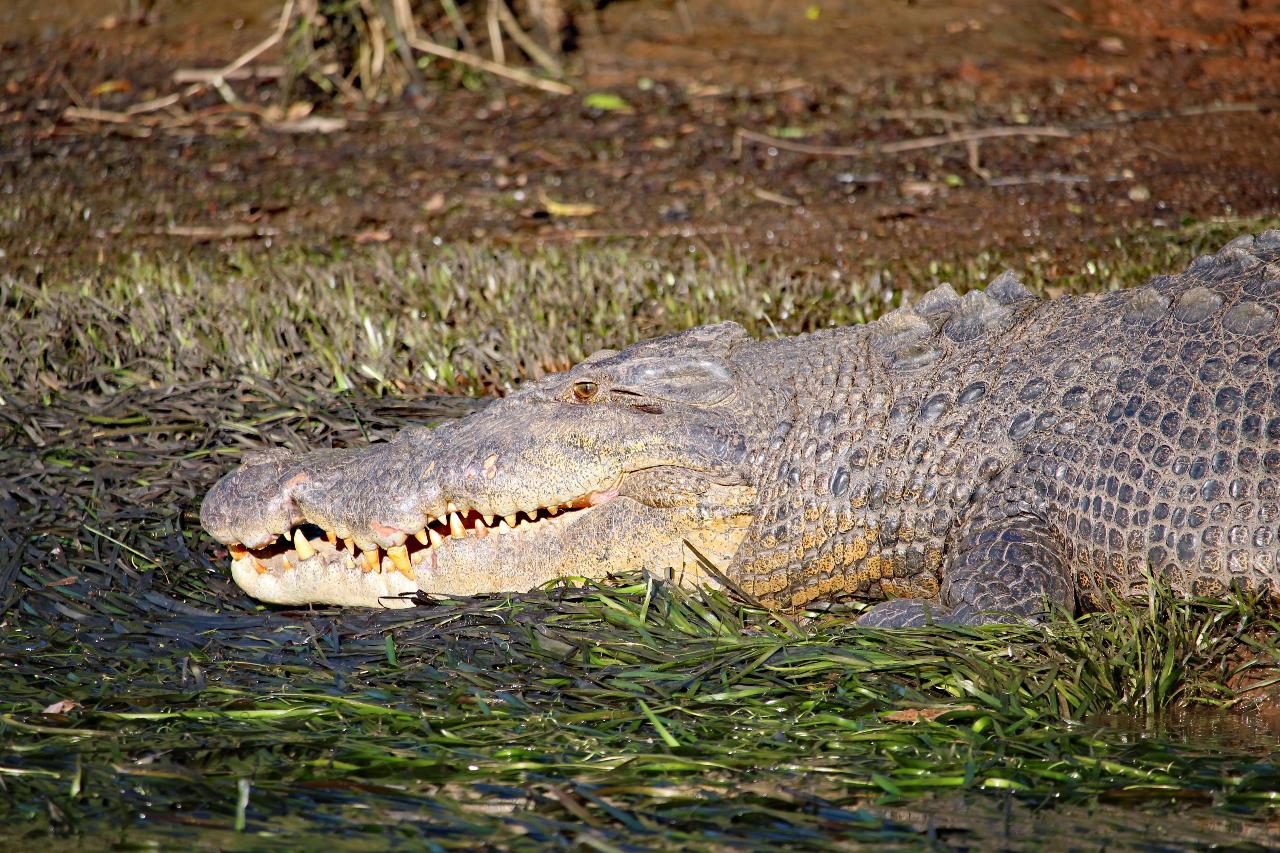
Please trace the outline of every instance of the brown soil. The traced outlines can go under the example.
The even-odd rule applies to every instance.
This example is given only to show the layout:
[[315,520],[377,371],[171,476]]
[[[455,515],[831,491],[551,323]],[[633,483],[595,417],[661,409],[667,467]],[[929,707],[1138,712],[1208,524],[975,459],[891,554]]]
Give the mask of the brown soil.
[[[483,92],[440,87],[375,110],[329,107],[348,127],[335,133],[280,133],[208,92],[188,101],[186,123],[100,122],[68,116],[68,106],[114,111],[173,90],[173,69],[224,63],[271,30],[277,7],[259,0],[217,4],[155,2],[145,22],[128,17],[128,3],[90,0],[10,0],[0,17],[0,226],[0,252],[18,268],[66,261],[107,263],[135,249],[217,250],[242,240],[329,247],[354,242],[413,243],[478,239],[517,244],[613,237],[704,242],[752,256],[784,255],[802,263],[843,264],[857,259],[969,255],[989,249],[1059,258],[1066,269],[1125,231],[1211,218],[1256,216],[1280,211],[1280,2],[993,2],[989,0],[787,3],[776,0],[618,1],[579,18],[578,90],[619,93],[631,112],[588,109],[580,96],[557,97],[495,82]],[[857,156],[784,150],[794,142],[822,148],[891,143],[950,131],[1039,124],[1072,132],[1064,137],[1018,137]],[[236,90],[248,104],[265,108],[276,95],[271,82],[237,81]],[[738,129],[784,137],[777,146],[738,137]]]

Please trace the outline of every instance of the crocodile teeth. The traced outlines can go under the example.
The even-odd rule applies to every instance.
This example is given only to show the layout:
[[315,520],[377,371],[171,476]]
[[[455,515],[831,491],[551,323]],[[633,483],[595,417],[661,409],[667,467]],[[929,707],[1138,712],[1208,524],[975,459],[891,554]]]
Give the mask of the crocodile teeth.
[[344,545],[348,551],[354,555],[356,552],[356,548],[354,540],[351,538],[343,538]]
[[379,546],[373,545],[367,549],[362,549],[362,556],[365,572],[380,572],[381,556]]
[[292,570],[294,566],[287,556],[282,555],[281,558],[282,567],[285,571]]
[[518,512],[504,516],[505,523],[510,527],[514,527],[518,522]]
[[428,532],[424,529],[414,534],[414,538],[422,545],[426,547],[429,543]]
[[264,564],[255,556],[253,559],[253,566],[258,574],[265,574],[269,571],[268,567]]
[[554,516],[559,513],[560,509],[559,505],[553,505],[545,508],[546,513],[550,516]]
[[460,515],[455,511],[449,515],[449,529],[452,536],[460,537],[466,535],[466,530],[463,524]]
[[238,560],[242,558],[248,553],[248,549],[241,545],[235,544],[229,546],[229,553],[233,560]]
[[510,532],[512,528],[508,524],[505,518],[500,520],[497,526],[498,534],[505,534]]
[[443,544],[443,536],[433,528],[429,528],[428,531],[429,540],[431,547],[436,547]]
[[300,528],[294,531],[293,541],[294,547],[300,559],[304,561],[310,559],[316,555],[316,551],[307,539]]
[[492,526],[494,522],[496,516],[490,515],[480,514],[480,517],[483,522],[485,526]]
[[457,513],[458,509],[454,502],[450,501],[446,505],[446,514]]
[[387,549],[387,556],[398,571],[407,577],[413,577],[413,573],[411,561],[406,546],[402,545],[393,547]]

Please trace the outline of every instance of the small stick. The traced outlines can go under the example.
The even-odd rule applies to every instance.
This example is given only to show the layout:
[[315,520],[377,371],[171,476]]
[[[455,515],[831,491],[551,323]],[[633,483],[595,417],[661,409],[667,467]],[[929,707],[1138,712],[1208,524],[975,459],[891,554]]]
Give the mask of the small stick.
[[[183,92],[183,97],[188,97],[198,92],[207,84],[219,88],[230,75],[238,71],[276,44],[284,37],[293,14],[295,0],[286,0],[274,31],[264,39],[227,65],[220,68],[207,71],[208,79],[194,83]],[[198,73],[197,69],[188,73]],[[220,94],[227,95],[220,90]]]
[[130,106],[125,110],[125,114],[131,116],[135,116],[159,110],[175,104],[181,100],[181,96],[177,93],[173,93],[168,95],[159,97]]
[[74,103],[76,107],[83,109],[89,107],[84,99],[71,83],[64,73],[59,72],[58,77],[58,82]]
[[496,9],[496,13],[505,31],[521,49],[528,56],[543,69],[555,76],[560,76],[563,72],[561,65],[531,37],[522,29],[504,0],[493,0],[493,4]]
[[776,138],[743,128],[735,129],[733,149],[735,157],[740,157],[744,140],[784,150],[816,156],[853,157],[900,153],[962,143],[969,145],[987,139],[1022,137],[1070,138],[1084,132],[1109,129],[1136,123],[1235,113],[1269,113],[1280,104],[1244,102],[1198,105],[1171,110],[1152,111],[1117,117],[1107,117],[1085,121],[1069,126],[1002,126],[954,131],[939,135],[882,144],[871,143],[849,146],[823,146]]
[[272,80],[285,76],[285,67],[278,65],[263,65],[243,68],[224,74],[221,70],[193,69],[179,69],[173,72],[172,79],[177,84],[192,83],[208,84],[216,77],[220,76],[227,80],[242,80],[249,79]]
[[1043,137],[1066,138],[1073,136],[1074,132],[1064,127],[1048,126],[1003,126],[988,128],[949,132],[945,134],[882,144],[871,143],[852,146],[822,146],[775,138],[761,133],[741,128],[735,131],[736,138],[767,145],[779,149],[818,156],[853,157],[877,154],[892,154],[996,138],[1023,137]]
[[467,52],[476,53],[477,47],[454,0],[440,0],[440,4],[444,9],[452,28]]
[[119,124],[137,124],[147,126],[154,126],[155,120],[148,121],[142,120],[129,113],[73,106],[65,109],[62,115],[68,119],[76,119],[106,123]]
[[393,0],[398,23],[405,35],[406,40],[411,47],[422,52],[483,70],[506,79],[551,93],[565,95],[573,94],[573,88],[563,83],[539,78],[527,72],[491,61],[479,56],[443,46],[420,36],[408,5],[408,0]]
[[494,61],[500,64],[505,64],[506,60],[501,25],[499,20],[498,7],[499,0],[489,0],[486,10],[486,17],[492,56]]

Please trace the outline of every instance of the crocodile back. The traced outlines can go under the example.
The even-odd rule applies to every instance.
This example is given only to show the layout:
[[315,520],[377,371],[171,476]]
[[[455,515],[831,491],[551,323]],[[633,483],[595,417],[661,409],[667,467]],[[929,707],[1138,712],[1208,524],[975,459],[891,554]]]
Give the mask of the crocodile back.
[[1182,594],[1215,594],[1234,583],[1260,590],[1280,590],[1280,337],[1280,231],[1235,241],[1215,255],[1197,259],[1180,275],[1162,276],[1135,290],[1047,301],[1036,299],[1006,273],[981,292],[959,296],[945,286],[869,326],[795,340],[792,356],[806,366],[795,372],[794,402],[761,457],[760,507],[730,572],[757,595],[786,607],[843,595],[933,597],[941,586],[949,550],[963,526],[1027,513],[1051,521],[1077,574],[1079,596],[1105,606],[1110,591],[1131,595],[1154,570]]

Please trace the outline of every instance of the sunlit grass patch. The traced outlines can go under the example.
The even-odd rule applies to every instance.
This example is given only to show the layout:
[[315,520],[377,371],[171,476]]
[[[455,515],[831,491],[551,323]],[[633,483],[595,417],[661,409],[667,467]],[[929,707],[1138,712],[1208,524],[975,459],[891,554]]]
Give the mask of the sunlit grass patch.
[[39,277],[0,273],[0,301],[11,347],[0,360],[0,389],[113,388],[138,384],[246,378],[327,390],[396,395],[434,391],[479,393],[565,367],[595,351],[709,322],[736,320],[760,337],[867,321],[947,280],[961,291],[981,286],[1005,269],[1015,269],[1037,293],[1083,292],[1137,285],[1154,274],[1179,270],[1197,254],[1217,249],[1232,236],[1278,224],[1264,219],[1246,223],[1192,225],[1173,231],[1143,231],[1120,245],[1102,247],[1078,269],[1066,269],[1046,252],[1013,258],[987,253],[967,258],[865,258],[842,270],[824,270],[701,252],[690,254],[670,246],[647,252],[620,246],[539,249],[531,253],[463,245],[400,251],[363,247],[338,257],[292,248],[209,255],[183,262],[138,255],[122,267],[85,273],[54,269]]

